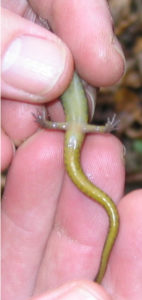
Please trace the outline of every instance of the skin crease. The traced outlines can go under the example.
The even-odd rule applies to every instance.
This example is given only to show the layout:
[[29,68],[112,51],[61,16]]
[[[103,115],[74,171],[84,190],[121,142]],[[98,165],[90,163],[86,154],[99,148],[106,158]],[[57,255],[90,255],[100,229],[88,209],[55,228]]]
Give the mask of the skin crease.
[[[136,191],[122,198],[124,179],[124,166],[122,158],[122,146],[113,135],[88,135],[84,145],[81,158],[85,172],[92,180],[96,184],[110,195],[116,203],[120,202],[118,206],[121,219],[121,225],[119,235],[110,259],[109,268],[103,282],[104,288],[91,282],[97,272],[99,257],[106,233],[107,225],[107,218],[102,209],[90,201],[77,190],[64,173],[62,156],[63,150],[63,133],[39,131],[32,136],[37,128],[31,129],[33,125],[33,117],[30,124],[28,112],[29,126],[26,126],[27,138],[31,133],[31,137],[26,140],[26,133],[24,132],[25,141],[14,155],[12,150],[12,161],[7,180],[3,201],[3,244],[5,248],[3,252],[3,261],[4,267],[8,291],[3,290],[5,299],[29,299],[32,293],[39,294],[32,299],[70,299],[75,296],[79,299],[87,299],[89,293],[96,299],[140,299],[142,292],[141,280],[142,276],[141,255],[142,247],[141,222],[142,206],[141,202],[142,196],[142,190]],[[48,39],[49,35],[39,26],[31,24],[29,30],[29,22],[12,13],[12,20],[9,16],[9,34],[5,31],[6,45],[12,40],[13,32],[20,30],[24,33],[30,30],[36,35],[44,37]],[[73,71],[72,60],[69,50],[67,50],[67,61],[69,60],[63,75],[49,94],[52,100],[54,95],[60,96],[61,90],[65,89]],[[29,11],[26,1],[19,1],[18,12],[21,16]],[[16,140],[23,141],[23,128],[13,126]],[[17,8],[17,1],[5,1],[1,3],[16,12]],[[22,91],[17,90],[17,100],[22,103],[24,110],[24,96]],[[106,76],[106,85],[113,83],[111,75],[107,76],[109,69],[104,74],[103,82]],[[123,72],[120,64],[120,69],[116,70],[116,76],[118,80]],[[74,283],[66,283],[67,281],[86,278],[89,282],[84,280]],[[31,104],[33,100],[33,111],[38,97],[33,98],[29,106],[31,112]],[[17,106],[14,118],[19,119],[19,106]],[[35,94],[39,93],[37,84],[31,79],[31,84],[35,84]],[[101,1],[103,14],[106,9],[105,1]],[[47,103],[48,92],[41,101]],[[77,11],[82,5],[81,1],[77,1]],[[76,63],[80,64],[77,52],[75,58]],[[11,98],[2,94],[10,102],[15,102]],[[106,16],[106,23],[110,28],[110,21]],[[39,99],[39,108],[44,108]],[[12,128],[11,133],[7,133],[11,140]],[[82,17],[85,21],[85,16],[82,11]],[[12,117],[9,112],[9,123]],[[90,67],[90,61],[88,61],[88,71]],[[51,7],[51,1],[46,1]],[[52,1],[55,5],[58,1]],[[89,32],[89,20],[87,27]],[[101,75],[99,81],[101,86]],[[45,292],[44,297],[40,295]],[[57,265],[58,270],[54,271]],[[35,6],[39,3],[35,1]],[[41,5],[41,15],[43,14]],[[48,291],[49,287],[53,291]],[[47,18],[49,13],[47,9]],[[26,111],[28,111],[26,102]],[[116,62],[118,57],[116,54]],[[92,82],[90,72],[90,80]]]

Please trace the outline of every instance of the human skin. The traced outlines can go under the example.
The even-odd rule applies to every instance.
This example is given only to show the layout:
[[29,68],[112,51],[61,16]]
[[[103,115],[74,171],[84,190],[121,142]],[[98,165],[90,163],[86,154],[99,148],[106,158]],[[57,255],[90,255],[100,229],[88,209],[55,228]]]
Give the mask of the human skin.
[[[26,18],[34,20],[34,15],[26,1],[5,1],[1,4],[9,10],[4,12],[3,17],[8,19],[8,26],[4,22],[2,45],[2,63],[3,63],[7,47],[11,44],[15,37],[22,37],[25,47],[22,53],[27,58],[30,40],[33,48],[29,57],[41,53],[46,66],[46,51],[51,47],[51,51],[47,54],[55,57],[61,74],[56,74],[56,69],[53,58],[54,79],[39,71],[39,77],[30,69],[22,70],[20,58],[14,68],[5,69],[2,64],[2,125],[4,131],[2,143],[3,165],[3,170],[11,163],[8,174],[3,200],[2,222],[3,244],[3,281],[3,299],[29,299],[32,295],[34,299],[81,299],[88,299],[89,295],[91,299],[140,299],[142,292],[141,280],[142,276],[142,233],[142,202],[142,190],[138,190],[122,198],[124,183],[124,171],[123,148],[120,142],[111,135],[88,135],[83,147],[81,159],[84,170],[91,180],[111,196],[118,205],[120,216],[120,231],[111,255],[107,271],[101,286],[93,282],[99,263],[102,246],[105,240],[108,222],[105,212],[98,206],[76,189],[64,172],[63,155],[63,144],[64,134],[57,132],[38,130],[38,126],[34,124],[31,112],[42,111],[46,110],[46,104],[50,101],[49,110],[52,117],[56,120],[62,119],[63,113],[59,101],[51,101],[60,95],[66,88],[73,72],[73,60],[70,50],[72,51],[76,65],[81,77],[87,80],[90,84],[100,86],[113,84],[119,80],[123,73],[124,67],[123,57],[119,47],[113,36],[111,21],[107,6],[104,1],[89,1],[89,5],[85,6],[86,1],[39,1],[32,1],[32,6],[43,18],[47,18],[55,32],[67,44],[68,48],[53,35],[39,25],[36,25]],[[18,151],[14,150],[14,144],[19,146]],[[62,12],[68,11],[73,13],[69,15]],[[97,22],[102,15],[103,22]],[[79,51],[82,46],[85,52]],[[109,62],[105,58],[109,56]],[[93,27],[93,34],[90,33]],[[104,39],[104,29],[106,34]]]

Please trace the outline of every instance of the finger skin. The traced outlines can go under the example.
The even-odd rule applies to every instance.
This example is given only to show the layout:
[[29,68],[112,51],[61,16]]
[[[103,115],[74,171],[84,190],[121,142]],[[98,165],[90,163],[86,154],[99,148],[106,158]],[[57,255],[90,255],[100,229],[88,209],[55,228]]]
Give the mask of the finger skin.
[[19,145],[38,130],[39,126],[35,121],[33,114],[44,113],[46,113],[45,106],[43,105],[35,105],[28,103],[11,100],[4,99],[1,103],[1,109],[2,115],[1,120],[2,126],[4,130],[14,143],[14,144],[18,146]]
[[41,296],[32,298],[31,300],[60,300],[58,299],[67,300],[73,299],[84,300],[92,299],[107,300],[111,300],[111,297],[109,297],[102,287],[99,285],[90,281],[73,281],[75,282],[70,282],[52,291],[48,292]]
[[[62,284],[66,281],[83,278],[94,279],[98,269],[100,260],[101,253],[107,232],[108,224],[108,218],[103,208],[93,201],[86,197],[76,188],[66,174],[56,217],[55,224],[52,233],[48,242],[48,246],[45,253],[39,274],[36,292],[38,293],[45,292],[47,288],[54,288]],[[90,135],[87,138],[83,148],[82,159],[83,169],[92,182],[109,194],[115,202],[119,201],[123,193],[124,177],[124,166],[122,156],[122,146],[114,137],[110,136]]]
[[[8,176],[8,182],[11,181],[11,187],[9,184],[6,188],[6,190],[9,190],[8,195],[5,191],[4,200],[4,207],[3,205],[4,213],[4,221],[6,225],[7,231],[5,237],[6,241],[10,241],[10,251],[13,244],[12,255],[14,264],[10,261],[11,257],[8,246],[7,258],[6,256],[5,259],[7,265],[8,282],[9,294],[5,293],[8,295],[8,299],[15,299],[15,297],[19,299],[23,299],[27,298],[32,291],[37,271],[39,266],[39,262],[41,258],[41,254],[45,245],[45,237],[50,232],[51,225],[56,205],[54,201],[54,207],[52,210],[48,210],[49,215],[51,212],[50,219],[48,214],[49,223],[47,227],[47,215],[44,219],[40,218],[40,212],[42,216],[45,209],[44,203],[37,218],[36,217],[36,209],[34,210],[30,209],[33,207],[35,208],[35,203],[29,201],[31,195],[29,195],[29,189],[31,192],[31,175],[33,176],[33,180],[34,184],[32,187],[38,182],[37,187],[40,188],[39,190],[33,189],[35,193],[34,195],[36,199],[40,199],[40,195],[43,195],[41,191],[45,190],[46,197],[49,199],[48,197],[46,188],[41,189],[41,184],[38,183],[43,181],[43,177],[50,178],[51,174],[48,168],[48,175],[44,169],[43,174],[40,179],[41,172],[40,174],[39,170],[35,172],[34,164],[32,162],[33,155],[35,152],[36,147],[33,147],[34,150],[31,150],[29,154],[30,159],[27,159],[27,167],[25,164],[20,165],[17,161],[16,167],[19,171],[15,172],[16,176],[16,180],[15,189],[14,188],[12,179],[14,174]],[[17,99],[25,99],[26,95],[22,95],[10,89],[8,90],[6,95],[8,96],[12,94],[14,98],[17,97]],[[35,232],[34,237],[29,231],[33,225],[34,224],[35,228]],[[23,244],[23,249],[22,253],[17,253],[17,249]],[[51,98],[52,98],[60,92],[56,91],[52,91]],[[59,186],[61,186],[62,177],[60,171],[58,175],[60,183]],[[41,162],[39,158],[40,155],[45,159],[44,153],[37,156],[40,162],[39,164],[42,168]],[[15,276],[10,276],[10,274],[13,274],[12,270],[15,269],[16,264],[16,272]],[[20,181],[24,184],[28,182],[29,177],[29,183],[21,189],[22,187]],[[120,194],[122,194],[122,185],[123,187],[122,179],[121,184],[118,188],[121,190]],[[20,174],[19,179],[19,187],[17,181],[17,174]],[[21,157],[22,157],[24,163],[25,163],[25,156],[21,156],[20,156],[19,161]],[[20,166],[23,173],[23,178],[21,175]],[[81,234],[81,239],[84,239],[84,232],[82,236]],[[17,287],[17,280],[21,283]],[[51,163],[51,155],[48,163]],[[34,102],[39,100],[35,97]],[[37,209],[42,206],[41,202]],[[15,207],[19,209],[15,212]],[[26,268],[28,261],[28,271]],[[52,243],[50,246],[49,251],[52,247]],[[58,90],[62,91],[61,90],[60,85]],[[13,200],[11,204],[10,203],[11,198]],[[44,229],[40,230],[43,225]],[[14,193],[10,192],[14,189]],[[78,230],[79,236],[80,234],[80,230]],[[46,183],[52,186],[47,181]],[[23,271],[23,264],[25,267]],[[23,289],[25,294],[23,296]],[[39,219],[41,224],[38,223]],[[33,172],[29,172],[30,169]],[[19,204],[22,206],[19,208]],[[34,177],[35,173],[37,176]],[[43,288],[41,285],[41,290]],[[69,187],[72,188],[72,185]],[[56,192],[58,194],[57,189]],[[48,232],[46,231],[48,228]],[[13,206],[14,201],[14,208]],[[49,95],[50,98],[50,92]],[[49,188],[48,191],[49,194]],[[72,234],[72,228],[71,231]],[[73,232],[74,235],[74,229]]]
[[[35,284],[35,279],[38,276],[36,292],[40,293],[50,288],[57,286],[69,280],[77,278],[85,278],[92,279],[97,271],[102,248],[106,234],[108,223],[107,217],[104,211],[95,203],[91,201],[80,193],[71,182],[67,176],[63,179],[63,134],[41,130],[22,145],[17,152],[10,169],[3,198],[3,243],[4,247],[3,254],[4,277],[6,290],[2,291],[7,295],[7,299],[13,300],[16,297],[20,300],[30,296]],[[121,155],[121,144],[112,136],[104,137],[97,135],[90,135],[87,140],[83,150],[82,158],[83,166],[87,175],[98,185],[111,195],[117,203],[122,195],[123,185],[124,167]],[[41,283],[40,281],[43,275],[43,270],[46,274],[46,280]],[[114,184],[115,180],[114,176],[119,176],[118,185]],[[114,158],[113,165],[109,162]],[[43,268],[43,262],[45,262],[45,271]],[[108,171],[105,167],[110,165]],[[100,157],[100,150],[101,152],[102,164]],[[56,269],[55,266],[55,256],[56,258]],[[112,150],[112,156],[109,154]],[[17,279],[19,283],[17,286]]]
[[8,169],[9,164],[10,164],[12,159],[14,155],[15,149],[11,139],[7,136],[3,130],[2,129],[1,136],[1,171],[4,171],[7,167]]
[[[6,9],[2,9],[2,83],[2,94],[3,98],[21,100],[33,103],[38,102],[36,103],[46,102],[54,99],[60,95],[64,91],[72,77],[73,67],[73,60],[70,51],[62,41],[52,33],[37,25],[11,12]],[[49,67],[50,61],[51,62],[50,69]]]
[[120,229],[118,237],[114,248],[106,275],[104,279],[103,284],[107,291],[111,294],[114,299],[127,299],[131,300],[135,299],[140,300],[142,293],[142,280],[141,282],[142,274],[142,216],[142,189],[140,189],[132,192],[125,196],[119,204],[118,206],[120,215]]
[[51,231],[63,177],[63,162],[61,157],[63,141],[63,135],[44,131],[40,131],[24,143],[17,151],[9,171],[6,185],[3,197],[2,217],[2,243],[3,247],[2,252],[3,282],[3,297],[7,300],[22,299],[27,299],[32,293],[39,266],[50,231]]
[[55,0],[43,1],[31,0],[30,2],[35,11],[43,18],[47,19],[53,30],[68,46],[72,53],[75,60],[76,67],[81,77],[94,86],[105,86],[115,84],[120,78],[124,71],[124,56],[121,47],[115,37],[112,28],[112,19],[108,7],[107,1],[103,0],[95,1],[97,0],[88,0],[90,1],[83,0],[79,1],[61,0]]

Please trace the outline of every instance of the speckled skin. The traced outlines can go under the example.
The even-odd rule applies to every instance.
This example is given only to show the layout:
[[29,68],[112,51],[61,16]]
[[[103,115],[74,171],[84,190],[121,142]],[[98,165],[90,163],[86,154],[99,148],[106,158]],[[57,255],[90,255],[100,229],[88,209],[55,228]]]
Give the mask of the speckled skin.
[[93,200],[97,202],[105,209],[107,214],[109,218],[109,228],[105,243],[103,249],[99,269],[95,281],[99,283],[101,282],[105,273],[111,251],[118,233],[119,227],[119,217],[116,206],[110,197],[88,180],[81,167],[80,162],[80,156],[81,148],[86,132],[102,132],[109,131],[117,125],[118,121],[115,120],[115,115],[111,121],[109,120],[105,126],[97,126],[88,124],[88,108],[86,96],[83,89],[81,81],[75,72],[71,83],[67,89],[62,96],[61,99],[65,114],[66,122],[62,123],[53,122],[45,120],[45,116],[40,115],[36,116],[36,120],[42,127],[46,128],[59,129],[66,130],[65,138],[64,153],[64,161],[67,172],[69,176],[74,183],[82,192]]

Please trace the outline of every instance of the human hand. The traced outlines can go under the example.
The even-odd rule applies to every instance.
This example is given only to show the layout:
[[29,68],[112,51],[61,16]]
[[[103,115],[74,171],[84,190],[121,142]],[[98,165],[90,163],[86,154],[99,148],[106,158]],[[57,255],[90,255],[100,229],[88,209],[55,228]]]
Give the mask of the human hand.
[[[97,272],[102,247],[106,235],[107,217],[102,209],[79,192],[64,173],[62,156],[63,150],[63,134],[49,131],[38,131],[31,114],[39,109],[45,110],[45,106],[41,104],[58,97],[66,87],[71,78],[73,70],[73,61],[70,51],[51,33],[29,21],[25,18],[33,19],[34,15],[26,2],[21,1],[17,7],[14,1],[10,6],[10,1],[4,1],[4,5],[16,13],[5,12],[8,23],[3,41],[3,58],[8,45],[16,37],[22,36],[26,49],[22,49],[22,54],[13,68],[6,59],[9,69],[3,69],[2,80],[3,78],[2,125],[7,135],[4,134],[4,168],[12,161],[8,176],[3,199],[3,220],[4,242],[3,259],[5,271],[5,280],[3,292],[5,299],[28,299],[31,294],[38,295],[50,288],[55,288],[52,293],[47,292],[45,299],[67,299],[75,297],[83,299],[87,298],[87,291],[104,299],[106,294],[101,287],[90,282],[81,282],[68,284],[58,290],[58,286],[70,280],[86,278],[92,280]],[[49,20],[54,30],[67,44],[72,51],[80,75],[90,83],[94,85],[109,85],[117,81],[123,73],[123,60],[112,41],[111,20],[105,3],[100,3],[100,7],[96,6],[95,1],[90,1],[90,6],[84,7],[82,12],[82,1],[78,1],[73,10],[73,2],[55,1],[41,1],[38,9],[39,2],[33,1],[32,5],[36,6],[37,13]],[[134,261],[132,270],[134,275],[140,265],[138,255],[142,255],[137,250],[139,244],[135,244],[131,252],[128,248],[132,241],[131,232],[135,232],[137,242],[137,228],[140,228],[140,191],[130,195],[120,203],[120,210],[122,227],[112,253],[107,272],[103,284],[116,300],[116,295],[128,295],[135,285],[129,285],[131,272],[127,271]],[[109,193],[116,203],[122,197],[124,181],[124,168],[122,156],[122,145],[112,136],[89,135],[86,140],[82,155],[82,163],[85,170],[93,182]],[[38,75],[29,63],[22,69],[22,57],[32,62],[32,58],[39,53],[38,64]],[[50,106],[50,113],[55,118],[59,117],[60,104],[56,102]],[[119,260],[123,255],[125,248],[125,262],[131,261],[125,273]],[[49,61],[53,70],[53,74],[43,72],[49,65]],[[13,143],[21,145],[15,155],[13,151]],[[98,23],[99,16],[103,16],[104,23]],[[123,288],[122,284],[127,277],[128,284]],[[133,254],[138,252],[137,265]],[[133,222],[129,225],[129,219],[133,217]],[[86,295],[82,292],[80,287],[84,288]],[[33,46],[30,57],[27,55]],[[134,198],[137,198],[137,208],[135,204]],[[119,283],[116,289],[116,282],[119,278]],[[109,275],[109,268],[114,271]],[[70,14],[64,13],[65,8]],[[26,42],[24,36],[28,36]],[[54,66],[55,56],[57,60]],[[104,38],[104,28],[106,33]]]

